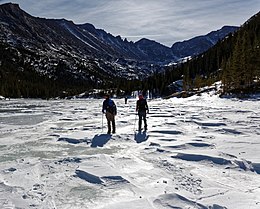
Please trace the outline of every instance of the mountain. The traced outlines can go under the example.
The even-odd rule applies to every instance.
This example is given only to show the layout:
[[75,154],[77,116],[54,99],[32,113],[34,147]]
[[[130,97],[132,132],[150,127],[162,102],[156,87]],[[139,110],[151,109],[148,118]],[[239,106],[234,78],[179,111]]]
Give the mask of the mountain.
[[[190,42],[196,44],[190,54],[186,51],[189,49],[185,44],[186,52],[182,52],[183,47],[179,46],[179,49],[170,48],[154,41],[146,39],[142,39],[134,43],[118,36],[114,36],[101,29],[97,29],[91,24],[75,24],[71,21],[63,19],[50,19],[34,17],[24,11],[16,4],[9,3],[0,5],[0,46],[1,50],[0,63],[2,74],[1,78],[9,79],[6,71],[12,71],[17,77],[12,79],[24,80],[25,72],[35,73],[35,85],[38,85],[37,80],[46,80],[39,77],[43,76],[58,83],[63,88],[67,89],[71,86],[77,86],[80,88],[87,88],[114,87],[123,79],[143,79],[155,71],[159,71],[163,69],[165,64],[172,62],[176,62],[184,56],[189,56],[200,53],[207,48],[200,48],[201,42]],[[225,30],[221,30],[216,33],[223,33],[223,37],[227,34],[233,31],[233,27],[229,32],[230,27]],[[220,36],[216,35],[214,40],[217,41]],[[212,41],[207,47],[213,46],[214,42]],[[19,84],[13,84],[14,86],[18,85],[17,89],[21,88]],[[27,81],[23,86],[29,85],[29,81]],[[216,32],[212,32],[212,38]]]
[[183,57],[194,56],[206,51],[213,46],[219,41],[226,37],[228,33],[232,33],[238,30],[238,27],[232,26],[225,26],[220,29],[216,31],[213,31],[207,34],[208,35],[200,36],[196,37],[189,40],[174,43],[171,48],[174,55],[178,57]]
[[[145,60],[144,57],[137,53],[134,53],[130,50],[134,43],[127,42],[126,45],[120,37],[115,37],[101,30],[96,30],[91,24],[77,25],[72,22],[64,19],[56,20],[33,17],[20,9],[18,5],[14,4],[5,4],[0,7],[0,27],[3,32],[0,36],[1,41],[10,45],[16,48],[23,48],[30,51],[41,57],[30,64],[36,66],[36,71],[43,71],[48,74],[51,72],[48,69],[52,69],[54,67],[61,61],[65,62],[71,69],[76,69],[78,64],[85,66],[89,69],[98,70],[105,76],[108,74],[114,77],[115,72],[119,76],[129,76],[129,71],[125,72],[124,64],[131,60]],[[119,58],[123,58],[118,68],[115,62]],[[133,65],[132,69],[138,69],[136,62]],[[43,64],[47,69],[43,69]],[[140,70],[139,75],[143,74]]]
[[[260,11],[246,22],[234,33],[230,34],[202,54],[197,55],[187,62],[176,65],[169,66],[163,73],[151,76],[142,82],[146,89],[152,90],[160,95],[178,95],[180,94],[173,94],[180,90],[174,81],[181,80],[183,85],[183,91],[181,95],[191,95],[195,92],[200,92],[200,88],[216,83],[217,81],[221,81],[222,89],[221,87],[222,94],[231,94],[241,96],[253,93],[260,92],[260,15]],[[209,36],[214,38],[214,33],[210,33]]]

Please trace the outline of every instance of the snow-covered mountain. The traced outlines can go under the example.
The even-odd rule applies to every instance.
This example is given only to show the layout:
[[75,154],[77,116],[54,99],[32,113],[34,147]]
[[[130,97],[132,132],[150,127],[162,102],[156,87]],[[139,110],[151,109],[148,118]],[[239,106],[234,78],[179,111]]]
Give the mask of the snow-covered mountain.
[[[151,73],[151,63],[154,69],[158,69],[163,65],[178,60],[184,56],[198,54],[204,51],[215,44],[217,40],[223,37],[237,28],[231,27],[227,27],[197,39],[210,40],[205,46],[201,47],[202,41],[187,41],[183,43],[179,43],[171,48],[147,39],[141,39],[135,43],[130,41],[124,40],[119,36],[114,36],[101,29],[96,29],[93,25],[88,23],[79,25],[64,19],[49,19],[34,17],[20,9],[19,5],[9,3],[0,5],[0,41],[6,43],[15,48],[21,53],[22,48],[31,51],[26,53],[28,65],[35,66],[36,71],[46,74],[53,78],[53,70],[61,61],[66,68],[68,72],[81,77],[87,77],[94,76],[96,80],[101,80],[105,77],[115,76],[131,78],[138,78],[146,76]],[[86,67],[88,70],[87,74],[80,74],[80,68]],[[99,75],[95,75],[97,71]]]
[[213,31],[207,34],[208,35],[200,36],[196,37],[189,40],[174,43],[171,48],[173,53],[177,57],[182,57],[180,58],[187,57],[197,55],[203,52],[204,52],[213,46],[220,40],[221,40],[227,36],[227,34],[234,32],[239,29],[237,28],[239,27],[231,26],[223,26],[222,28],[216,31]]

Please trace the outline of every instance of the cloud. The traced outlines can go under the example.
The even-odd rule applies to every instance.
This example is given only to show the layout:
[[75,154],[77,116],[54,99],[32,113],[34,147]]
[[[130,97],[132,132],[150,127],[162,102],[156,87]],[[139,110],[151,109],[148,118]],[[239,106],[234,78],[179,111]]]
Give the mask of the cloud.
[[228,0],[230,1],[222,0],[184,0],[148,0],[144,1],[136,0],[97,0],[93,1],[77,0],[72,1],[70,0],[37,0],[15,0],[13,1],[19,3],[22,9],[35,16],[51,18],[64,18],[72,20],[76,23],[93,23],[97,28],[101,28],[112,34],[122,36],[135,41],[141,38],[149,38],[157,41],[163,44],[170,46],[175,42],[191,38],[195,36],[202,35],[220,28],[224,25],[240,25],[257,12],[260,7],[260,0]]

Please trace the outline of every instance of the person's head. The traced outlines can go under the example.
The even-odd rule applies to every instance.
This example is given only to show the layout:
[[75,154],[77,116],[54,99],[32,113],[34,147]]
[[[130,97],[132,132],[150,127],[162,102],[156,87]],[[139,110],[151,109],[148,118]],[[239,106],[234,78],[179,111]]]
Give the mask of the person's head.
[[104,98],[107,99],[109,99],[109,94],[104,94]]
[[139,94],[139,97],[138,95],[139,99],[143,99],[143,95],[141,94]]

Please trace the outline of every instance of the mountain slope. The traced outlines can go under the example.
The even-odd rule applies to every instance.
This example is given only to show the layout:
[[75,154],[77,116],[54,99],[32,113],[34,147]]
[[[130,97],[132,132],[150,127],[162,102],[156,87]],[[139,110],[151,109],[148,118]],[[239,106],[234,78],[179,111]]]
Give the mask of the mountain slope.
[[[155,71],[160,71],[164,69],[164,64],[178,61],[183,53],[175,52],[170,48],[151,40],[143,39],[135,43],[124,40],[119,36],[115,37],[103,30],[97,29],[89,23],[78,25],[70,21],[63,19],[47,19],[34,17],[20,9],[19,5],[10,3],[0,5],[0,28],[1,32],[0,37],[1,49],[0,64],[1,78],[6,80],[4,87],[2,82],[1,90],[2,94],[9,95],[6,89],[10,89],[7,81],[15,80],[24,80],[24,76],[22,72],[30,72],[34,71],[39,77],[43,76],[54,81],[67,90],[75,87],[90,88],[115,87],[125,79],[143,79]],[[20,95],[19,88],[25,88],[18,83],[16,94],[11,93],[12,96]],[[201,52],[199,47],[197,47],[196,55]],[[35,79],[35,85],[42,80]],[[28,86],[30,82],[28,78],[26,82]],[[15,78],[10,75],[18,75]],[[30,91],[26,95],[31,95]],[[18,67],[21,70],[17,71]],[[46,86],[46,84],[41,85]]]
[[181,42],[177,42],[173,44],[171,48],[174,54],[178,57],[184,57],[197,55],[203,52],[204,52],[213,46],[219,41],[226,37],[229,33],[235,32],[238,28],[239,27],[231,26],[225,26],[220,29],[221,30],[213,31],[204,36],[200,36]]
[[[229,33],[237,29],[236,27],[225,27],[216,32],[212,32],[206,36],[202,36],[180,43],[176,43],[170,48],[153,41],[146,39],[142,39],[135,43],[124,40],[119,36],[115,37],[103,30],[97,29],[92,25],[87,23],[88,24],[77,25],[70,21],[63,19],[58,20],[39,18],[34,17],[21,10],[17,4],[4,4],[0,6],[0,13],[1,29],[5,32],[0,35],[2,39],[29,47],[33,45],[40,47],[44,47],[50,50],[53,46],[64,52],[71,51],[71,53],[88,55],[92,57],[111,58],[117,58],[121,57],[134,60],[156,62],[168,62],[175,61],[178,59],[183,58],[183,54],[189,56],[203,52],[207,48],[203,47],[201,48],[202,41],[195,41],[198,40],[209,40],[206,47],[211,47],[219,40],[223,38]],[[190,53],[187,52],[183,53],[183,48],[187,48],[190,44],[189,49],[194,48],[194,50]]]
[[193,94],[191,91],[196,91],[202,87],[210,85],[220,80],[223,86],[222,93],[227,94],[234,93],[243,96],[248,93],[260,92],[260,12],[259,12],[242,25],[239,30],[232,34],[231,34],[208,50],[185,63],[169,67],[163,74],[158,74],[147,79],[146,80],[143,85],[149,90],[153,90],[165,95],[172,95],[178,90],[177,85],[170,85],[177,80],[183,80],[183,90],[187,91],[183,95]]

